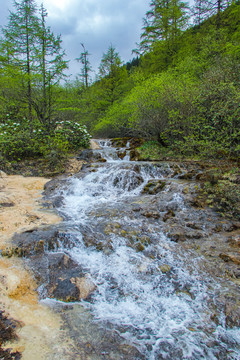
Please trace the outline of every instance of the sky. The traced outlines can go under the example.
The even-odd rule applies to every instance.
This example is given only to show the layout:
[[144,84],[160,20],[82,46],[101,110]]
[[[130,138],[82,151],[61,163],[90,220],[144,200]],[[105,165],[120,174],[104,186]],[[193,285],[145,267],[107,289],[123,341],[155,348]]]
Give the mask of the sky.
[[[149,8],[149,0],[34,0],[39,6],[43,4],[48,13],[47,24],[56,35],[61,34],[62,43],[62,47],[66,52],[66,60],[70,60],[69,65],[69,69],[66,73],[72,81],[80,71],[80,64],[75,59],[80,56],[82,50],[81,43],[83,43],[90,54],[89,60],[96,74],[103,54],[107,52],[108,47],[112,44],[116,49],[124,63],[133,58],[132,49],[136,48],[136,42],[139,42],[143,22],[142,20],[146,12]],[[13,9],[13,0],[0,0],[1,7],[0,18],[0,25],[5,26],[8,21],[9,9]],[[93,80],[95,75],[92,73]]]

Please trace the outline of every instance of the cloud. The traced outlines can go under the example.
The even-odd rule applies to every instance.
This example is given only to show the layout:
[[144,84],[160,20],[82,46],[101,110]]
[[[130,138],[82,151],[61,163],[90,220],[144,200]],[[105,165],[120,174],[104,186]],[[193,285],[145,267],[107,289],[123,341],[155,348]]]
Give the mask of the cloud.
[[[56,36],[60,33],[63,41],[62,46],[66,51],[67,57],[70,61],[70,68],[68,72],[75,75],[80,71],[79,66],[81,65],[74,60],[79,56],[82,50],[80,43],[84,43],[86,48],[91,55],[90,60],[93,68],[97,71],[102,56],[107,50],[111,43],[119,53],[121,58],[125,62],[132,58],[132,49],[136,47],[135,43],[139,41],[142,24],[142,19],[149,7],[147,0],[49,0],[35,0],[39,6],[42,2],[48,13],[47,22]],[[7,9],[11,4],[11,0],[0,0],[2,6],[0,18],[0,22],[7,14]]]

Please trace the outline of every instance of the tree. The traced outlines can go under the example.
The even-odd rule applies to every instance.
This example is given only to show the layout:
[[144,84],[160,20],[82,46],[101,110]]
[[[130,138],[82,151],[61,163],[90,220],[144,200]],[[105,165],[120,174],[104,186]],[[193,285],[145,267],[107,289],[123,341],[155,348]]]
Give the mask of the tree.
[[4,47],[8,58],[8,65],[15,66],[21,70],[22,70],[25,75],[26,73],[28,106],[28,117],[30,122],[30,126],[32,126],[32,73],[36,68],[36,47],[35,49],[36,33],[39,25],[39,21],[36,15],[36,5],[34,0],[22,0],[19,4],[16,0],[14,3],[14,7],[16,8],[16,12],[10,12],[9,21],[8,25],[2,30],[5,37]]
[[83,65],[83,67],[81,71],[81,76],[83,79],[84,85],[87,89],[89,85],[89,74],[92,70],[89,59],[89,55],[90,55],[86,49],[83,43],[81,43],[82,48],[83,46],[83,51],[80,55],[80,57],[76,59],[79,62]]
[[55,37],[46,23],[47,13],[42,4],[40,10],[40,19],[37,15],[37,7],[33,0],[22,0],[21,3],[15,2],[16,13],[11,11],[8,25],[2,30],[4,37],[2,44],[2,57],[1,62],[3,67],[9,69],[8,72],[12,71],[22,75],[23,93],[26,92],[28,104],[28,119],[30,123],[30,130],[33,126],[33,110],[35,110],[39,121],[48,131],[53,127],[52,114],[53,103],[52,88],[63,76],[63,72],[67,66],[67,62],[63,60],[65,54],[61,47],[61,40],[60,36]]
[[51,30],[46,24],[47,12],[41,4],[40,13],[40,19],[38,33],[37,31],[36,35],[38,54],[38,73],[40,77],[40,84],[41,90],[40,101],[37,99],[35,99],[34,106],[40,121],[46,128],[49,132],[53,126],[52,121],[52,91],[51,89],[52,85],[58,83],[63,76],[63,72],[67,67],[67,61],[64,60],[65,52],[61,48],[61,37],[59,36],[55,37],[55,36]]
[[122,63],[121,58],[120,60],[119,54],[113,46],[112,44],[111,44],[108,49],[107,53],[104,53],[102,58],[101,61],[99,68],[100,77],[111,76],[113,76],[116,71],[118,70]]
[[114,47],[110,45],[107,52],[103,54],[99,68],[102,90],[102,99],[104,103],[104,107],[109,104],[113,104],[113,103],[119,96],[121,92],[121,86],[124,82],[127,76],[127,72],[126,68],[121,66],[122,64],[119,54]]
[[141,37],[141,41],[139,47],[140,52],[145,53],[149,51],[152,47],[155,42],[161,40],[168,41],[169,45],[173,48],[173,43],[177,36],[186,28],[189,17],[188,14],[188,7],[186,3],[179,0],[153,0],[150,4],[150,10],[146,13],[146,17],[144,18],[143,31]]
[[214,15],[216,15],[216,23],[218,29],[220,27],[221,17],[221,15],[222,11],[226,9],[233,1],[231,0],[194,0],[193,14],[195,18],[195,23],[198,25],[203,21],[208,18]]

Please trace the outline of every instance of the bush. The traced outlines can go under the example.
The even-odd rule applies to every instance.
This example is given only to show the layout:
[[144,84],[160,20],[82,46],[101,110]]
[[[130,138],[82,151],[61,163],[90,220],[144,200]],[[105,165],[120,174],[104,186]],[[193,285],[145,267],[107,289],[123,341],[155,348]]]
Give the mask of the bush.
[[80,147],[85,147],[85,148],[89,146],[90,136],[85,125],[82,125],[77,122],[73,122],[68,120],[65,120],[61,121],[56,124],[57,126],[55,130],[55,137],[59,139],[62,138],[63,141],[67,141],[68,143],[68,148],[71,149],[77,149]]

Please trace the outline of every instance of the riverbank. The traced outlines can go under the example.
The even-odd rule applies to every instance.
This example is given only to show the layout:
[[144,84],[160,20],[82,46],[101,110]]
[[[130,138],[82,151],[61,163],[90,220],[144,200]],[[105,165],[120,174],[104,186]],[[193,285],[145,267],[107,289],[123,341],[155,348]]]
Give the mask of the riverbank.
[[[61,218],[52,211],[44,209],[41,204],[41,198],[44,185],[50,179],[35,177],[25,177],[17,175],[9,176],[1,172],[0,183],[0,232],[1,236],[0,247],[2,254],[7,256],[0,257],[0,304],[1,310],[0,343],[1,347],[0,351],[1,359],[8,359],[41,360],[49,358],[49,353],[55,352],[60,354],[66,346],[66,341],[61,330],[61,321],[60,317],[48,307],[39,303],[36,283],[28,269],[26,269],[22,259],[11,254],[11,238],[13,234],[32,230],[48,224],[55,224],[60,222]],[[53,348],[53,344],[61,348],[57,351]]]

